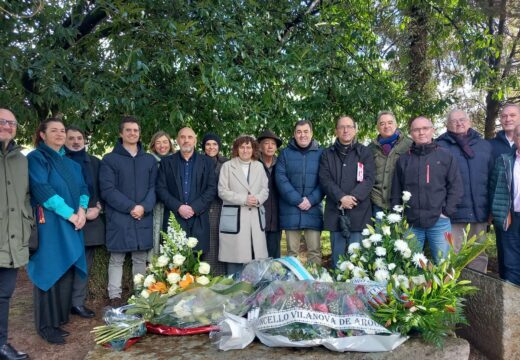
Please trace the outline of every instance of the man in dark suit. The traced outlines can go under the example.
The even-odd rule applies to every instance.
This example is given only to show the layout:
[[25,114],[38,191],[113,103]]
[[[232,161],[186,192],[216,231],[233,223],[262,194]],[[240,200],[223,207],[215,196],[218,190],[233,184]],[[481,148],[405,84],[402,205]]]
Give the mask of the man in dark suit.
[[210,233],[208,209],[217,192],[214,165],[213,161],[204,155],[195,152],[197,137],[191,128],[185,127],[180,130],[177,136],[177,140],[180,150],[172,156],[161,161],[156,189],[158,198],[165,204],[165,225],[167,229],[169,213],[173,212],[174,216],[188,236],[198,238],[198,243],[196,249],[200,249],[206,254],[209,250],[209,237]]
[[[85,245],[85,254],[89,273],[92,266],[96,246],[105,245],[105,226],[104,219],[100,212],[102,209],[102,205],[99,192],[99,169],[101,160],[94,156],[86,153],[86,139],[84,131],[78,127],[74,126],[69,126],[66,131],[66,135],[65,150],[68,157],[80,164],[85,181],[89,189],[89,205],[86,214],[87,221],[83,229]],[[71,313],[78,315],[84,318],[91,318],[95,316],[94,312],[85,306],[85,302],[88,284],[88,278],[82,278],[79,276],[75,276],[73,285]]]

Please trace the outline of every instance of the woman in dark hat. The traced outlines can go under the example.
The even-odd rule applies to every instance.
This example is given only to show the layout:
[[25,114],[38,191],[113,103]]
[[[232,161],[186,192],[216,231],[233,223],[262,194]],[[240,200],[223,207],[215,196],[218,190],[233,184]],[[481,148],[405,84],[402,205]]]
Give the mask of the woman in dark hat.
[[276,258],[280,258],[280,252],[281,230],[279,229],[278,214],[278,193],[274,179],[275,169],[277,158],[275,154],[278,149],[282,144],[282,140],[270,130],[265,130],[259,135],[258,139],[260,155],[259,159],[263,165],[268,179],[269,195],[264,205],[266,213],[265,215],[266,223],[265,231],[268,253],[269,257]]
[[[206,257],[206,261],[210,264],[213,275],[224,275],[226,271],[225,263],[218,261],[219,241],[219,227],[220,213],[222,205],[222,200],[217,196],[210,206],[209,210],[210,232],[210,250]],[[228,159],[220,154],[221,144],[221,140],[218,135],[211,133],[206,133],[203,138],[201,145],[205,155],[211,158],[216,164],[215,170],[217,182],[219,177],[221,167],[224,162],[228,161]]]

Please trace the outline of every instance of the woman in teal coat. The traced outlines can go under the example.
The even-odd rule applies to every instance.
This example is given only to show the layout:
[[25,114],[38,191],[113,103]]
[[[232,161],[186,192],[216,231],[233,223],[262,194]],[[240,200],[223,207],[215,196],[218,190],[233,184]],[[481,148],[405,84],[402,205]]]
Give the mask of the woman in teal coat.
[[34,292],[35,322],[37,333],[50,343],[63,344],[68,333],[59,327],[67,322],[71,308],[71,299],[74,270],[81,276],[87,275],[82,228],[86,221],[85,212],[89,199],[87,187],[83,178],[80,165],[65,156],[64,145],[66,134],[64,125],[60,119],[52,118],[44,121],[39,126],[35,135],[35,150],[28,155],[30,188],[33,206],[36,210],[39,243],[37,251],[31,256],[27,269],[30,278],[35,286]]

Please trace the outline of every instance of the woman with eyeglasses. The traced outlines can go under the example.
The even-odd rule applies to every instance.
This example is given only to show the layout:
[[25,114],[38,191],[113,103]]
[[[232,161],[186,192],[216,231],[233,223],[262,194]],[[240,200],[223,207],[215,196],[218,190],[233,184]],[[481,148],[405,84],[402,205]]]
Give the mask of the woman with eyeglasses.
[[82,175],[81,165],[65,156],[64,146],[66,138],[65,126],[60,119],[50,118],[40,123],[35,134],[35,150],[28,154],[30,188],[32,205],[36,209],[38,237],[38,248],[30,258],[27,270],[29,276],[35,286],[34,291],[35,323],[38,334],[51,344],[65,344],[65,338],[69,333],[60,327],[68,322],[71,309],[73,278],[74,272],[81,276],[86,276],[87,270],[82,229],[86,222],[86,211],[89,200],[88,188]]

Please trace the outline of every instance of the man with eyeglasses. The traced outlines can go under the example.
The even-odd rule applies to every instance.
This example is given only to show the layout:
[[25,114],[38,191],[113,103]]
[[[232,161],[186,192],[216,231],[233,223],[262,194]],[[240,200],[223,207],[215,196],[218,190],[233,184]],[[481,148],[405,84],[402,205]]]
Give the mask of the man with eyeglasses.
[[[470,224],[469,238],[475,235],[483,242],[486,238],[487,223],[489,215],[488,186],[489,177],[493,169],[494,160],[491,146],[478,132],[473,129],[471,120],[465,111],[459,109],[455,109],[449,112],[446,123],[447,131],[436,140],[438,144],[449,151],[457,161],[463,183],[463,195],[454,214],[450,217],[454,242],[454,249],[457,254],[460,250],[464,239],[464,232]],[[470,269],[485,273],[487,269],[488,257],[484,252],[468,265]]]
[[333,267],[337,266],[340,255],[344,255],[348,244],[361,241],[362,237],[361,232],[371,220],[372,210],[370,196],[375,176],[375,166],[372,152],[365,146],[356,141],[356,135],[357,131],[356,124],[350,116],[340,116],[336,123],[336,139],[333,145],[323,151],[320,161],[319,180],[323,192],[327,197],[324,216],[324,229],[330,231]]
[[28,243],[33,223],[33,219],[29,196],[28,165],[26,157],[21,153],[21,148],[14,140],[17,128],[17,122],[13,113],[6,109],[0,109],[0,190],[0,230],[0,280],[0,359],[20,360],[29,358],[27,354],[18,351],[7,342],[8,336],[8,326],[9,302],[15,288],[18,269],[28,263]]
[[381,111],[377,117],[377,128],[379,135],[367,146],[372,152],[374,157],[376,172],[374,184],[371,194],[372,208],[372,214],[375,218],[377,212],[385,210],[390,210],[390,200],[392,181],[396,162],[401,155],[407,152],[412,143],[411,139],[397,128],[397,123],[394,114],[389,111]]
[[501,155],[495,160],[495,164],[490,181],[490,205],[495,229],[501,232],[500,245],[496,248],[502,252],[498,258],[501,278],[520,286],[520,154],[518,149],[520,149],[520,124],[513,129],[513,137],[515,145],[515,149],[507,153]]
[[398,159],[392,184],[391,202],[393,207],[402,203],[402,191],[408,191],[412,195],[405,212],[412,231],[421,247],[427,239],[434,260],[437,264],[448,253],[449,245],[444,234],[451,231],[450,217],[454,215],[461,198],[463,190],[462,182],[456,159],[447,150],[442,148],[433,141],[434,130],[432,122],[424,116],[419,116],[411,121],[410,130],[413,143],[409,151]]

